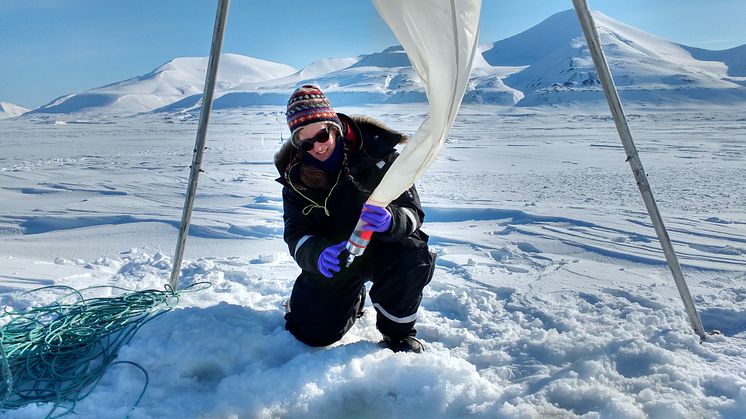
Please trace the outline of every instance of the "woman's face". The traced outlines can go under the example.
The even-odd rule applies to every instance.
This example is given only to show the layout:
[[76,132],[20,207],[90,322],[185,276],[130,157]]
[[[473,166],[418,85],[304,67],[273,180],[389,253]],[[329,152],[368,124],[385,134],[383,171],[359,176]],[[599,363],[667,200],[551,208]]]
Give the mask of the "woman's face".
[[334,151],[336,143],[336,137],[334,129],[329,127],[325,122],[317,122],[303,127],[298,133],[298,143],[302,148],[304,142],[312,144],[313,148],[307,150],[308,154],[320,161],[326,161]]

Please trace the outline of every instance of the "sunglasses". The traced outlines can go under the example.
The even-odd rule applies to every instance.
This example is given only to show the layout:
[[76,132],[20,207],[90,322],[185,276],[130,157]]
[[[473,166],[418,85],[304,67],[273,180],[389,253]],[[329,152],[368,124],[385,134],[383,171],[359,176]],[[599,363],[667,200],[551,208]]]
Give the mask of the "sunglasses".
[[298,146],[301,150],[306,151],[311,151],[314,147],[315,143],[324,143],[328,141],[330,137],[330,129],[327,125],[316,134],[312,137],[308,139],[301,141]]

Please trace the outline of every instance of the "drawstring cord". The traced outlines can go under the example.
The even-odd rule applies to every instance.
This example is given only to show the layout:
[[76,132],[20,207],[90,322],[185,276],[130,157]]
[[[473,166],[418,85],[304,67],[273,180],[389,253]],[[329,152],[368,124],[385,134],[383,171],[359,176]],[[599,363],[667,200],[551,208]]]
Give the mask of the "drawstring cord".
[[[337,176],[335,183],[331,188],[329,192],[324,200],[324,204],[320,205],[316,202],[299,191],[294,185],[289,176],[286,177],[292,189],[302,197],[312,203],[303,208],[302,213],[304,215],[308,215],[312,210],[316,208],[323,209],[324,213],[327,217],[330,216],[327,206],[328,201],[333,191],[338,184],[341,177],[341,169]],[[289,173],[291,169],[299,163],[295,163],[289,168],[287,172]]]

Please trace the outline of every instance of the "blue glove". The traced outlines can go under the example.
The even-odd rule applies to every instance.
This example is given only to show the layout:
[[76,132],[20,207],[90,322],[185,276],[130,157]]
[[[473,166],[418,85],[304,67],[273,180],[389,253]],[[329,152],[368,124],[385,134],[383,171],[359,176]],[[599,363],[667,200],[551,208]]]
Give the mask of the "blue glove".
[[366,231],[385,232],[390,228],[392,220],[392,216],[388,209],[370,204],[364,204],[360,219],[367,223],[361,228]]
[[330,246],[324,249],[319,256],[317,264],[319,272],[327,278],[331,278],[334,272],[340,272],[340,267],[339,256],[344,247],[347,242],[346,240],[338,244]]

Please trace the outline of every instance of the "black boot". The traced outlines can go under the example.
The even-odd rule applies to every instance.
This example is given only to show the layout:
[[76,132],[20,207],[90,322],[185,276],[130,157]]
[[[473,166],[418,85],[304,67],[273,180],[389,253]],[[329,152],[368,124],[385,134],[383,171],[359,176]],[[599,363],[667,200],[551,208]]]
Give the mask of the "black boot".
[[424,352],[424,346],[419,340],[412,336],[406,336],[399,338],[390,338],[385,335],[383,339],[380,343],[381,346],[389,349],[395,352],[407,352],[420,353]]

